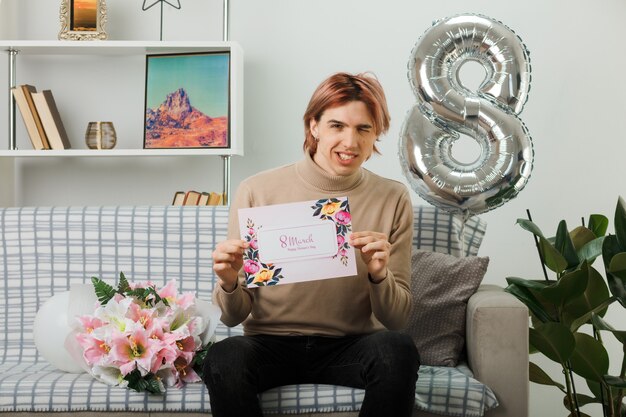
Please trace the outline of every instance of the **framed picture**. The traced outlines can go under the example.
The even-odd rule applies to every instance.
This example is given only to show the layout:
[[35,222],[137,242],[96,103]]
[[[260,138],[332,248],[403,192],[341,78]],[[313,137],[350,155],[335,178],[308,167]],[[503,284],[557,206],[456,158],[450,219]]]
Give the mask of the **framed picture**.
[[151,55],[147,55],[146,66],[144,149],[165,148],[230,148],[230,52],[217,52]]
[[58,37],[61,40],[104,40],[108,38],[104,28],[107,18],[105,0],[61,0],[60,16],[61,28]]

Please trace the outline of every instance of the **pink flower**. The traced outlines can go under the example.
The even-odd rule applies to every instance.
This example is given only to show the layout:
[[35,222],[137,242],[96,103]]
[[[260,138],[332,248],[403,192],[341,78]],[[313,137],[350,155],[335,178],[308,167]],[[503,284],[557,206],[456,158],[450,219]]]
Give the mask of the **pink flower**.
[[89,334],[80,333],[76,335],[76,339],[81,347],[84,349],[83,356],[89,366],[103,362],[108,355],[111,348],[102,340],[96,338]]
[[260,270],[260,267],[258,263],[253,260],[249,259],[244,262],[244,271],[250,274],[254,274]]
[[169,326],[165,319],[159,318],[155,318],[152,322],[150,326],[146,329],[147,335],[150,339],[160,341],[164,345],[169,345],[174,343],[177,339],[177,335],[166,331],[163,329],[167,326]]
[[119,364],[120,371],[124,376],[136,369],[139,370],[142,376],[147,374],[152,367],[152,361],[159,348],[159,343],[149,338],[147,332],[142,329],[136,329],[133,333],[127,335],[120,332],[115,332],[112,337],[110,354],[112,359]]
[[85,332],[90,333],[92,333],[94,329],[101,327],[104,325],[103,321],[93,316],[82,316],[77,318]]
[[193,305],[195,301],[195,296],[193,293],[189,292],[182,295],[176,300],[176,304],[181,308],[185,310]]
[[135,304],[131,304],[129,310],[128,317],[137,323],[138,323],[147,329],[151,324],[153,318],[155,314],[155,311],[151,309],[142,309],[139,305]]
[[335,214],[335,218],[339,224],[345,225],[350,223],[351,219],[351,214],[344,210],[341,210]]
[[183,339],[176,341],[176,346],[178,349],[178,353],[177,351],[179,357],[184,357],[187,362],[191,362],[195,353],[196,345],[193,337],[190,336]]
[[129,286],[131,289],[144,288],[151,287],[155,287],[156,289],[156,285],[152,282],[148,280],[149,281],[137,282],[138,283],[129,282]]
[[339,251],[339,255],[342,256],[342,257],[347,255],[347,253],[346,249],[340,249]]
[[254,250],[258,249],[258,243],[257,239],[254,239],[250,241],[250,247],[254,249]]
[[177,293],[176,284],[174,280],[170,280],[164,287],[160,289],[157,293],[161,298],[164,298],[170,300],[175,300],[177,295]]
[[253,236],[254,236],[256,232],[254,228],[249,228],[248,231],[248,235]]
[[151,372],[156,373],[163,365],[172,366],[178,355],[176,344],[177,335],[163,330],[163,326],[168,324],[162,319],[155,319],[147,330],[149,338],[154,341],[158,341],[161,348],[157,353],[152,363]]
[[186,361],[183,357],[179,357],[174,363],[174,366],[177,374],[176,387],[181,388],[187,383],[194,382],[199,382],[201,379],[193,369],[190,364],[190,362]]
[[337,243],[340,248],[344,243],[345,241],[345,238],[341,235],[337,235]]

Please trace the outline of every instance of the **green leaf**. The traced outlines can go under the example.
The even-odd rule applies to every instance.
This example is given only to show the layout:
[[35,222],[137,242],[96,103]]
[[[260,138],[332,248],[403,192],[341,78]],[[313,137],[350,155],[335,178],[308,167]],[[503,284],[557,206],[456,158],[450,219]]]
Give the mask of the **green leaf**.
[[544,264],[552,271],[559,273],[567,268],[567,261],[548,239],[545,238],[541,230],[536,224],[529,220],[518,218],[516,224],[520,225],[524,229],[532,233],[539,238],[539,250]]
[[593,232],[596,237],[604,237],[608,228],[608,224],[609,222],[607,217],[603,215],[599,214],[592,214],[589,218],[588,224],[588,228]]
[[561,220],[558,225],[557,232],[555,239],[555,247],[567,262],[567,267],[564,269],[570,269],[577,266],[579,262],[578,256],[576,252],[576,249],[568,231],[566,222],[565,220]]
[[572,242],[576,251],[579,252],[582,247],[592,241],[596,239],[595,233],[589,229],[583,226],[578,226],[569,233]]
[[548,358],[563,365],[569,360],[574,351],[576,342],[574,336],[568,328],[562,324],[553,322],[548,322],[536,327],[529,329],[529,338],[530,344],[536,348]]
[[570,326],[570,331],[574,332],[580,328],[581,326],[590,321],[593,313],[599,314],[607,309],[609,305],[613,303],[616,299],[615,297],[611,297],[606,300],[589,312],[573,321]]
[[557,282],[554,280],[550,281],[542,280],[533,280],[517,277],[507,277],[506,280],[508,284],[512,284],[532,289],[539,291],[546,287],[546,286]]
[[120,272],[120,278],[119,280],[117,292],[121,294],[127,293],[125,292],[129,290],[130,290],[130,285],[123,272]]
[[591,416],[583,412],[578,413],[578,412],[574,413],[571,413],[567,416],[570,417],[591,417]]
[[584,378],[600,382],[605,374],[608,372],[609,364],[609,359],[608,354],[602,343],[596,340],[589,335],[582,333],[574,333],[575,341],[575,348],[570,360],[572,371]]
[[101,279],[97,277],[92,277],[91,280],[94,287],[95,292],[99,302],[101,305],[105,305],[115,296],[116,292],[115,288],[110,285],[106,283]]
[[526,219],[518,218],[516,224],[518,224],[524,229],[530,232],[539,237],[544,237],[543,233],[537,225],[531,221]]
[[602,255],[602,248],[605,237],[603,236],[594,239],[585,244],[578,252],[578,256],[581,262],[586,260],[591,266],[597,257]]
[[559,274],[568,268],[568,262],[567,260],[556,247],[545,238],[543,237],[539,237],[539,246],[541,254],[542,255],[544,264],[551,270]]
[[136,368],[123,378],[128,382],[128,388],[140,392],[146,391],[151,393],[158,394],[163,393],[162,386],[156,377],[153,373],[149,373],[142,377],[140,373]]
[[[579,407],[590,404],[597,403],[602,403],[599,399],[586,395],[582,394],[576,394],[576,399]],[[567,410],[572,411],[576,408],[570,405],[570,398],[566,395],[563,400],[563,404]],[[581,417],[586,414],[581,413]],[[576,417],[576,414],[573,415]]]
[[[543,322],[550,322],[556,320],[548,312],[534,294],[520,282],[521,283],[513,283],[505,288],[505,291],[513,295],[526,305],[530,312]],[[508,281],[515,278],[507,278]],[[519,280],[524,281],[520,277]]]
[[622,281],[626,280],[626,252],[622,252],[614,255],[610,261],[608,271],[618,276]]
[[607,279],[612,292],[615,295],[619,298],[621,303],[626,306],[626,252],[616,253],[611,259],[607,271]]
[[[591,267],[589,267],[587,286],[584,292],[579,296],[566,300],[562,310],[563,323],[569,326],[577,319],[592,311],[609,298],[609,291],[604,279],[598,271]],[[606,311],[606,307],[598,313],[603,316]]]
[[555,381],[544,371],[537,365],[533,362],[529,362],[529,381],[539,384],[544,385],[554,386],[558,388],[565,393],[565,387],[561,384]]
[[615,232],[619,243],[622,249],[622,251],[626,250],[626,203],[620,195],[617,204],[615,214],[614,222]]
[[611,332],[616,338],[620,342],[624,345],[626,345],[626,331],[614,329],[611,325],[598,315],[592,313],[592,321],[594,325],[598,330],[607,331]]
[[208,343],[206,346],[196,352],[192,360],[191,365],[192,369],[197,373],[200,378],[203,378],[204,370],[203,364],[209,349],[213,343]]
[[620,389],[625,389],[626,387],[626,379],[614,376],[609,375],[605,375],[603,378],[605,383],[610,386],[613,387]]
[[589,268],[585,262],[580,269],[573,271],[561,276],[559,280],[555,283],[542,289],[540,294],[554,304],[560,307],[564,305],[566,301],[579,296],[583,294],[588,284]]
[[[590,391],[593,395],[597,399],[599,403],[602,403],[601,399],[604,398],[604,402],[607,406],[609,402],[608,400],[607,386],[598,382],[590,380],[586,380],[587,385]],[[610,386],[608,386],[611,392],[611,395],[615,398],[617,397],[618,389]]]
[[607,280],[611,294],[618,298],[621,304],[626,307],[626,287],[623,281],[616,275],[610,272],[610,264],[613,258],[618,254],[623,252],[615,235],[609,235],[604,239],[602,251],[603,251],[603,260],[607,274]]

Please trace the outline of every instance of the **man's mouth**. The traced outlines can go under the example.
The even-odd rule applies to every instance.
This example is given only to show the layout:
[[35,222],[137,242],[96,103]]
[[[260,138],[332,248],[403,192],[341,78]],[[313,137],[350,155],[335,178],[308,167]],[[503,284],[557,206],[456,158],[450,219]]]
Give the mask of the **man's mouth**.
[[350,160],[355,158],[357,156],[353,154],[339,153],[338,154],[339,158],[344,161]]

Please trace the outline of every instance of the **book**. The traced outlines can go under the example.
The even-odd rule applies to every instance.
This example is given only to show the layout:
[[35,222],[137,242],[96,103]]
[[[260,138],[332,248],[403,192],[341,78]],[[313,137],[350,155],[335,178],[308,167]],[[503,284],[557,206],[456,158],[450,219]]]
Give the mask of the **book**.
[[183,205],[186,193],[183,191],[176,191],[172,203],[172,205],[176,206]]
[[32,97],[33,93],[37,92],[36,88],[31,85],[25,84],[20,86],[24,93],[25,97],[34,120],[37,127],[37,130],[41,139],[44,149],[50,149],[49,143],[48,143],[44,128],[37,110]]
[[198,201],[198,205],[207,205],[210,197],[210,193],[204,192],[202,192]]
[[200,197],[201,193],[191,190],[186,192],[185,197],[183,203],[183,205],[197,205]]
[[220,193],[212,192],[211,191],[209,200],[208,205],[221,205],[223,202],[223,195]]
[[36,92],[36,87],[29,85],[21,85],[11,89],[14,98],[25,125],[28,134],[34,149],[36,150],[49,149],[48,143],[46,139],[45,134],[31,96],[32,92]]
[[67,149],[71,148],[69,140],[53,96],[51,90],[44,90],[40,92],[32,92],[32,98],[44,129],[46,137],[51,149]]

